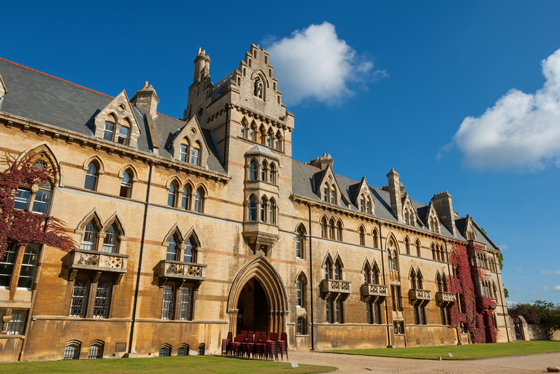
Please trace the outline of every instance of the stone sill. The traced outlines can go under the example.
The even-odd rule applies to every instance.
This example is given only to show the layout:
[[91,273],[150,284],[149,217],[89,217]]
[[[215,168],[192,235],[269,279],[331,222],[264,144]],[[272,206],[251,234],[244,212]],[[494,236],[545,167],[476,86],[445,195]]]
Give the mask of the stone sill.
[[139,318],[135,320],[137,321],[135,322],[151,323],[168,323],[191,324],[226,324],[230,323],[228,321],[216,320],[197,320],[193,321],[179,320],[167,320],[148,318]]
[[24,335],[2,335],[4,334],[0,335],[0,339],[18,339],[23,340],[27,337]]
[[64,316],[35,316],[31,318],[33,321],[40,320],[49,320],[72,321],[85,321],[92,322],[90,321],[99,322],[132,322],[132,319],[128,318],[106,318],[108,319],[100,318],[84,318]]

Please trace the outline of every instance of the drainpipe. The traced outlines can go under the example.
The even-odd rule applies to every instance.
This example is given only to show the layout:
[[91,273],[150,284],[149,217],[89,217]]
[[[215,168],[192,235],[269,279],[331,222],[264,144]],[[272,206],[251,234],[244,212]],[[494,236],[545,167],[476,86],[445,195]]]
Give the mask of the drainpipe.
[[[503,312],[505,325],[508,342],[510,341],[508,326],[505,310],[504,304],[505,305],[502,291],[500,291],[500,299],[502,304],[502,308]],[[501,269],[500,272],[497,277],[498,283],[500,290],[504,288],[502,286],[500,282]],[[499,261],[497,261],[495,254],[493,254],[494,258],[494,262],[498,270],[499,265]]]
[[141,273],[142,269],[142,263],[145,237],[149,204],[150,191],[153,171],[153,163],[149,163],[149,174],[147,190],[146,198],[144,215],[143,216],[143,221],[142,234],[139,254],[137,276],[133,307],[132,320],[130,332],[128,352],[127,357],[130,357],[132,353],[132,347],[135,328],[138,298],[139,289]]
[[228,158],[229,144],[229,135],[230,137],[229,130],[229,105],[227,102],[225,105],[226,116],[225,129],[225,137],[224,158],[224,164],[223,165],[226,171],[227,173],[228,171],[228,162],[229,156]]
[[[383,284],[384,286],[386,282],[385,279],[385,274],[384,259],[383,250],[382,229],[381,224],[382,223],[378,222],[379,230],[379,235],[381,254],[382,266],[383,280]],[[387,300],[385,302],[386,319],[387,335],[388,346],[391,346],[391,340],[389,324]],[[390,290],[388,288],[388,295]]]
[[310,296],[311,319],[311,350],[314,350],[314,319],[313,288],[313,276],[312,245],[312,227],[311,208],[311,204],[308,204],[309,216],[309,246],[310,280],[310,292],[311,298]]

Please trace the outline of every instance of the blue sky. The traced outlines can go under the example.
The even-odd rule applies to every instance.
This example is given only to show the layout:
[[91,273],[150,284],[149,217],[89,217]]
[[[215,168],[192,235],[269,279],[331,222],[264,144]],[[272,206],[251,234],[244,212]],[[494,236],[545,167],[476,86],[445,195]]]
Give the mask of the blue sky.
[[[294,136],[294,158],[305,162],[326,152],[334,156],[336,173],[358,180],[365,175],[371,185],[380,187],[387,183],[386,174],[394,166],[413,200],[427,204],[434,194],[447,189],[453,196],[454,209],[463,216],[469,213],[503,250],[505,261],[503,280],[512,301],[521,302],[542,299],[560,303],[560,254],[557,236],[560,226],[560,204],[557,197],[560,180],[560,113],[558,101],[560,90],[560,42],[560,1],[388,2],[333,2],[329,1],[241,2],[133,2],[5,2],[2,6],[2,30],[0,37],[0,56],[113,96],[125,89],[131,98],[147,79],[156,89],[161,100],[158,111],[180,118],[186,105],[187,87],[192,83],[193,61],[199,47],[205,48],[212,60],[210,72],[215,83],[237,66],[252,42],[269,49],[283,97],[296,117]],[[543,65],[548,71],[548,80],[543,74]]]

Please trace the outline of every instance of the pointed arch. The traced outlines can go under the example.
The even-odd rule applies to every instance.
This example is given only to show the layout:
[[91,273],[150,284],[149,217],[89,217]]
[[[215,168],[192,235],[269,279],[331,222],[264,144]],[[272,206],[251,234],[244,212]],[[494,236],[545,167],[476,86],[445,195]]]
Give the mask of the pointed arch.
[[299,278],[304,284],[308,284],[308,280],[307,276],[303,270],[301,270],[296,274],[295,280],[296,282]]
[[194,227],[193,227],[184,235],[183,240],[184,244],[185,243],[189,240],[190,240],[195,244],[197,248],[201,248],[201,242],[197,233]]
[[257,257],[242,267],[236,275],[231,285],[227,303],[227,310],[230,316],[230,329],[236,334],[237,314],[234,312],[237,308],[239,298],[245,284],[251,279],[256,279],[261,285],[267,298],[268,304],[268,308],[272,313],[269,314],[268,330],[280,333],[286,331],[286,314],[289,312],[287,294],[281,276],[268,260],[263,257]]
[[294,233],[298,234],[299,233],[307,234],[306,225],[305,227],[304,223],[301,222],[297,224],[295,228]]
[[176,182],[177,185],[175,186],[179,189],[181,189],[181,187],[183,184],[180,179],[176,176],[172,176],[166,181],[165,186],[166,189],[169,190],[171,183]]
[[412,279],[416,277],[416,272],[414,268],[414,266],[411,266],[409,270],[408,277],[410,279]]
[[119,231],[119,235],[126,237],[126,235],[124,227],[122,224],[121,220],[118,216],[117,212],[114,212],[107,220],[103,225],[102,230],[104,232],[114,223]]
[[104,174],[105,170],[105,164],[101,157],[95,154],[88,157],[84,162],[82,168],[85,171],[87,171],[90,163],[96,160],[99,166],[98,170],[98,174]]
[[[183,238],[180,229],[177,223],[175,223],[165,236],[162,242],[162,246],[167,246],[169,241],[174,235],[179,238],[182,242]],[[177,244],[183,244],[181,243],[183,242],[179,243]]]
[[324,257],[321,265],[323,268],[329,263],[334,264],[334,262],[333,258],[330,253],[331,252],[327,252]]
[[85,228],[89,222],[93,220],[95,225],[100,232],[103,228],[102,220],[96,208],[93,208],[78,224],[74,232],[77,234],[82,235],[84,231]]
[[195,191],[201,188],[202,188],[203,192],[204,192],[204,196],[207,197],[209,195],[209,191],[205,184],[202,182],[201,182],[195,187],[197,188],[193,190]]
[[[400,254],[400,252],[398,242],[393,232],[390,232],[386,239],[385,247],[386,249],[391,248],[395,250]],[[390,246],[390,242],[392,241],[393,242],[393,246]]]
[[417,257],[421,257],[421,243],[419,239],[417,237],[415,244],[417,253]]
[[374,227],[373,231],[372,229],[373,244],[374,248],[379,248],[379,236],[378,231],[376,227]]
[[126,170],[130,170],[132,174],[132,180],[133,182],[137,182],[138,180],[138,173],[136,169],[132,164],[129,163],[124,165],[119,169],[118,175],[119,179],[122,179]]
[[41,142],[34,146],[29,148],[18,155],[17,159],[18,161],[22,159],[29,154],[33,154],[41,158],[45,158],[51,165],[53,169],[54,173],[54,181],[53,185],[57,186],[62,184],[62,177],[63,177],[59,159],[54,152],[50,146],[47,142]]
[[406,254],[409,255],[411,254],[411,247],[410,249],[411,244],[410,239],[408,235],[406,235],[405,238],[404,243],[405,241],[405,246]]

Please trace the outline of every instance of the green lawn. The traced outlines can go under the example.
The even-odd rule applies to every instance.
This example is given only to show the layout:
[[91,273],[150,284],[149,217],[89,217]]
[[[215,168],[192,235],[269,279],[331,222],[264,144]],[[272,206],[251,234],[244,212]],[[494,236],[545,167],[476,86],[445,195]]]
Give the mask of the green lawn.
[[[485,344],[467,345],[458,346],[418,347],[387,349],[389,348],[375,349],[337,350],[326,351],[330,353],[343,354],[364,355],[386,357],[420,359],[432,359],[437,360],[440,355],[444,360],[459,359],[469,359],[486,358],[506,356],[543,353],[560,352],[560,341],[521,341],[512,343]],[[448,353],[452,354],[453,358],[449,357]]]
[[187,357],[147,358],[129,359],[76,360],[68,361],[23,362],[0,364],[0,373],[18,374],[23,373],[77,373],[83,374],[122,373],[175,373],[196,372],[197,374],[216,373],[262,374],[291,373],[322,373],[336,370],[336,367],[308,365],[299,365],[300,369],[292,369],[289,362],[276,362],[260,360],[246,360],[228,357],[202,356]]

